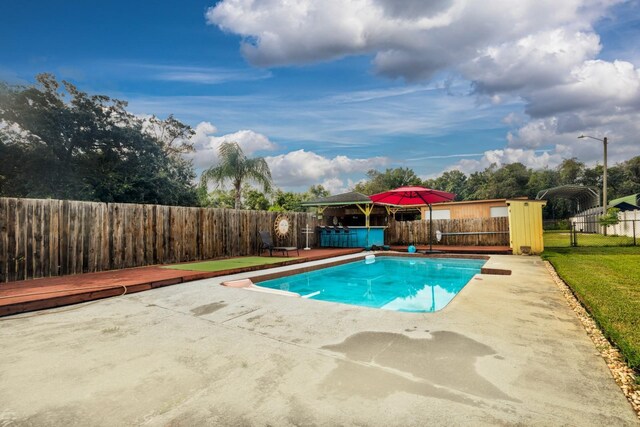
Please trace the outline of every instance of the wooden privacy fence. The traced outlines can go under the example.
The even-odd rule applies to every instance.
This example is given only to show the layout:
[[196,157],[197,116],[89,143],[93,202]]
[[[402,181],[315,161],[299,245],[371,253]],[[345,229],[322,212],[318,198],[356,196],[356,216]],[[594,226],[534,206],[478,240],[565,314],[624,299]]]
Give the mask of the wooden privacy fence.
[[[306,224],[315,228],[317,220],[311,213],[287,213],[290,223],[290,232],[284,240],[278,240],[273,230],[276,212],[131,204],[101,203],[39,199],[0,198],[0,283],[33,278],[101,271],[148,265],[183,262],[231,256],[255,255],[259,253],[260,241],[257,231],[270,230],[276,244],[303,247],[306,236],[301,233]],[[309,243],[315,245],[315,234],[309,234]]]
[[[433,244],[463,246],[509,246],[509,222],[507,217],[494,218],[450,219],[433,220],[434,234]],[[400,221],[390,220],[385,241],[390,244],[428,244],[430,233],[429,228],[430,222],[426,220],[408,221]],[[441,241],[437,242],[435,235],[436,231],[440,231],[443,235]]]

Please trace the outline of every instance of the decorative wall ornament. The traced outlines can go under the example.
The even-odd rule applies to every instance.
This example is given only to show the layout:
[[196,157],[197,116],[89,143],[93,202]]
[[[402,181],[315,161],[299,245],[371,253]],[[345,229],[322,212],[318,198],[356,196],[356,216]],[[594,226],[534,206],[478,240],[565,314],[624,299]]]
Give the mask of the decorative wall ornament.
[[274,228],[276,235],[280,238],[284,238],[288,235],[290,227],[290,223],[288,217],[282,214],[277,216],[274,224]]

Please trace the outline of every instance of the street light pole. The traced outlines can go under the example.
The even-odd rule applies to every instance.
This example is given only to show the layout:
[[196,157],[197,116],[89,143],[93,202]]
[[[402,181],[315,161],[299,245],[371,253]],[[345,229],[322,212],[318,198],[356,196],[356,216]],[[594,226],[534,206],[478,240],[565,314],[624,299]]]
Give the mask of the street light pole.
[[[606,216],[607,212],[608,201],[607,196],[607,150],[608,140],[606,136],[602,139],[587,135],[582,135],[577,138],[581,139],[584,138],[589,138],[603,142],[604,150],[604,154],[603,177],[603,204],[602,208],[603,212],[603,216]],[[607,233],[606,225],[604,229],[604,235],[608,234]]]

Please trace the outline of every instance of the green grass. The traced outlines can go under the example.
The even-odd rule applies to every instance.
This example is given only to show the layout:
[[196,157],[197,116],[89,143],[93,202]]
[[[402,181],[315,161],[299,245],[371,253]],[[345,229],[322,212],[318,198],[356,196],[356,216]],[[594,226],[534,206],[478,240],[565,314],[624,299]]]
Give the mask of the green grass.
[[[627,236],[605,235],[593,233],[577,233],[577,242],[579,247],[590,246],[598,247],[601,246],[629,246],[634,244],[633,238]],[[558,231],[544,231],[544,242],[545,248],[568,247],[570,246],[570,234],[569,230],[562,230]]]
[[602,247],[546,248],[543,257],[551,262],[560,276],[568,284],[602,329],[608,339],[616,344],[631,367],[640,372],[640,247]]
[[570,247],[570,230],[561,230],[557,231],[544,231],[544,244],[545,248],[550,247]]
[[298,259],[295,257],[257,257],[242,257],[218,260],[192,263],[179,264],[161,267],[161,268],[194,271],[202,271],[211,272],[263,265],[278,263]]

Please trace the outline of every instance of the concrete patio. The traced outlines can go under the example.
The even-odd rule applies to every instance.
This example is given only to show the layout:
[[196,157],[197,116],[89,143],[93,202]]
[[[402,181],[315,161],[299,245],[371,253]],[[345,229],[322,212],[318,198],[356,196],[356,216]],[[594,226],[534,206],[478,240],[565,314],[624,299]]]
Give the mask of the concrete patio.
[[225,288],[216,284],[229,278],[252,277],[256,272],[215,278],[57,309],[0,319],[0,425],[184,425],[514,425],[638,425],[638,420],[613,379],[607,367],[538,257],[493,256],[485,266],[513,270],[512,276],[477,275],[445,309],[436,313],[418,314],[394,312]]

